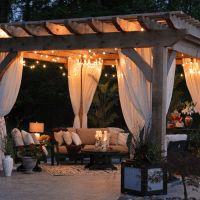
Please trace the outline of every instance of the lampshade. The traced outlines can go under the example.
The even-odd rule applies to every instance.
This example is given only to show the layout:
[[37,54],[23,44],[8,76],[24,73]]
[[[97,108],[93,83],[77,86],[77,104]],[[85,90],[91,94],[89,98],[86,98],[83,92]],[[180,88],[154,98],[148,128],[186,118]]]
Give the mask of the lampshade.
[[43,133],[44,131],[44,123],[32,122],[30,122],[29,125],[29,132],[34,132]]

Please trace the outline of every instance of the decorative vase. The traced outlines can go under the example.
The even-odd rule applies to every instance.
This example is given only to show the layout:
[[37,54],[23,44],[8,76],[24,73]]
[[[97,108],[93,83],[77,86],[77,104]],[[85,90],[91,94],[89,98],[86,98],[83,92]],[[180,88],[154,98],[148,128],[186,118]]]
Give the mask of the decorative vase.
[[191,125],[193,120],[191,116],[186,116],[185,119],[185,125],[186,127],[190,127]]
[[26,156],[28,157],[23,157],[22,160],[22,164],[25,171],[24,172],[28,174],[30,174],[34,172],[32,171],[33,169],[36,165],[37,159],[32,157],[30,157]]
[[12,159],[11,155],[5,155],[5,158],[2,159],[2,163],[3,167],[4,176],[11,176],[13,167],[13,157]]

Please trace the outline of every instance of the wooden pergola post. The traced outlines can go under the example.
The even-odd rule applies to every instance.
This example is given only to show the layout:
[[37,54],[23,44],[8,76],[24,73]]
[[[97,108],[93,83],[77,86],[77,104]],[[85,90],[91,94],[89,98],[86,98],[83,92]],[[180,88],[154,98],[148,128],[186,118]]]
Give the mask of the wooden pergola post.
[[166,85],[167,77],[167,57],[168,53],[167,48],[163,47],[158,47],[158,46],[153,48],[153,68],[152,89],[152,139],[155,145],[157,145],[162,151],[164,148],[165,137],[166,131],[166,97],[167,83]]

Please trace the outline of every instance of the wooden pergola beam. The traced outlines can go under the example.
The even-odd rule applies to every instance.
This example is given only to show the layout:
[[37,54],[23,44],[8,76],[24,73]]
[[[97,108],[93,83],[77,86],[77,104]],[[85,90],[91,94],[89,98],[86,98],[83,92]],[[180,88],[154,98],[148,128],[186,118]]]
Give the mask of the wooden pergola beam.
[[180,41],[173,45],[172,48],[174,50],[178,52],[180,52],[188,55],[192,57],[196,57],[200,58],[200,45],[194,44],[188,41],[184,40],[182,41]]
[[0,51],[4,52],[11,51],[23,51],[46,50],[72,50],[79,49],[102,48],[141,48],[157,46],[170,46],[180,40],[184,38],[187,32],[183,30],[158,30],[160,31],[142,32],[138,31],[134,32],[124,32],[96,34],[75,35],[63,36],[48,36],[32,37],[10,38],[0,38]]
[[165,139],[166,131],[166,104],[167,76],[167,48],[163,47],[155,47],[153,50],[153,70],[152,91],[152,138],[153,144],[158,145],[159,150],[164,150]]
[[2,61],[0,64],[0,81],[6,71],[9,67],[11,63],[15,60],[18,55],[18,52],[9,52],[6,56]]
[[133,49],[123,49],[121,50],[124,55],[125,55],[135,63],[144,74],[147,80],[151,82],[152,80],[152,69],[150,65],[144,61],[144,59]]

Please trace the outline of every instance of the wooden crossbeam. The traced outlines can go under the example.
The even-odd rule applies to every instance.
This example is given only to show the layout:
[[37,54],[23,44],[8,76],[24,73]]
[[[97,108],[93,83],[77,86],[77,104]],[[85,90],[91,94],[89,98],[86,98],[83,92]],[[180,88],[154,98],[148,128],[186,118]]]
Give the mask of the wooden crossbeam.
[[168,57],[167,66],[167,75],[169,73],[171,66],[173,62],[176,57],[176,51],[173,50]]
[[46,50],[72,50],[81,49],[104,48],[142,48],[147,47],[145,48],[156,46],[170,46],[180,40],[184,38],[187,32],[183,30],[158,30],[160,31],[142,32],[137,31],[135,32],[124,32],[96,34],[75,35],[63,36],[48,36],[32,37],[10,38],[0,38],[0,51],[25,51]]
[[11,63],[15,60],[18,55],[18,53],[16,52],[9,52],[0,64],[0,81],[6,71],[9,67]]
[[123,49],[121,50],[124,55],[125,55],[135,63],[140,69],[144,74],[147,80],[151,82],[152,80],[152,69],[150,65],[144,61],[144,59],[133,49]]
[[71,34],[67,28],[63,25],[61,24],[57,24],[49,22],[46,22],[46,27],[55,35],[67,35]]
[[140,22],[141,26],[142,26],[147,30],[163,30],[168,28],[167,26],[159,23],[155,20],[151,19],[147,17],[138,17],[138,21]]
[[172,48],[174,50],[178,52],[180,52],[188,55],[192,57],[196,57],[200,58],[200,45],[194,44],[185,40],[181,41],[180,41],[173,45]]

